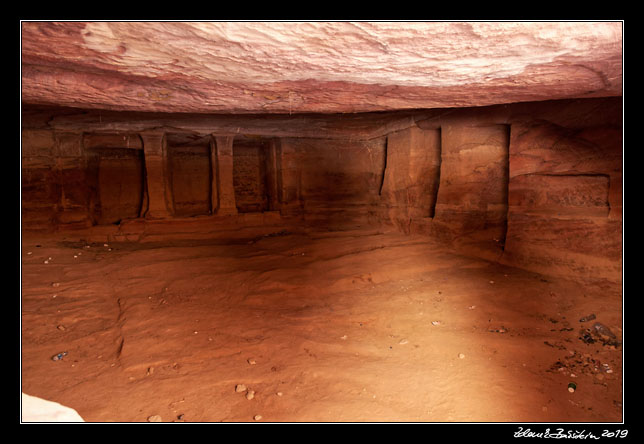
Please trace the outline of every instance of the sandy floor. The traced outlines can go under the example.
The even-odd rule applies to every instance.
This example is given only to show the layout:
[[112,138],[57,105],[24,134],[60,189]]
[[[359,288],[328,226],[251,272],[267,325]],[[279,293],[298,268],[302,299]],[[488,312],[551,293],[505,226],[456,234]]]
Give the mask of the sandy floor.
[[[73,407],[87,421],[144,421],[156,414],[164,421],[209,422],[391,421],[446,422],[619,422],[622,418],[621,288],[612,284],[574,282],[536,274],[458,255],[418,237],[372,231],[314,232],[299,229],[226,241],[219,239],[86,245],[57,238],[23,238],[22,293],[22,392]],[[600,335],[593,327],[598,321],[616,334],[616,339]],[[594,313],[597,319],[580,323],[581,317]],[[51,360],[59,351],[68,353],[62,360]],[[573,394],[567,390],[571,381],[578,387]]]

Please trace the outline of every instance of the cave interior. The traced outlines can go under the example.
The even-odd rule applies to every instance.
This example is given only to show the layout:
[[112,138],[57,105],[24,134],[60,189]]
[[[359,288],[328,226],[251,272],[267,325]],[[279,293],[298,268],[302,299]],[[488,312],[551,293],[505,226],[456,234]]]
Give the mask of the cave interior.
[[[492,103],[420,104],[401,82],[400,93],[375,89],[388,106],[355,108],[373,89],[335,81],[311,85],[310,100],[282,100],[250,93],[220,84],[232,105],[225,109],[183,109],[155,84],[156,97],[133,95],[126,103],[120,84],[159,82],[163,75],[143,81],[102,53],[125,58],[134,45],[109,22],[113,32],[99,49],[97,30],[80,23],[33,22],[23,24],[23,98],[21,108],[21,376],[24,420],[56,421],[66,416],[40,407],[25,414],[25,394],[75,410],[86,422],[619,422],[623,420],[622,220],[623,108],[620,79],[604,80],[604,92],[594,84],[577,94],[536,93],[546,74],[508,91],[531,91],[523,98],[493,96]],[[78,34],[86,40],[76,59],[55,48],[79,47]],[[561,79],[572,76],[570,64],[561,63]],[[80,61],[91,58],[95,50],[94,71]]]

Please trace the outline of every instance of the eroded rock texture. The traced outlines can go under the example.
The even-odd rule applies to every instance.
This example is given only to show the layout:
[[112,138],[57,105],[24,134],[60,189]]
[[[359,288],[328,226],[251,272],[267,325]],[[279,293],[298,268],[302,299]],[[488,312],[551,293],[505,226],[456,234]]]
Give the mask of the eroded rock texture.
[[385,139],[335,141],[324,139],[305,139],[287,138],[282,140],[281,148],[282,166],[283,205],[300,212],[306,220],[316,223],[332,225],[367,222],[372,208],[380,202],[378,194],[384,170],[385,154]]
[[507,200],[509,127],[503,124],[480,126],[471,126],[466,122],[449,123],[441,127],[442,145],[441,180],[432,231],[436,236],[458,245],[488,253],[503,245],[506,228]]
[[622,232],[621,151],[621,132],[619,128],[596,128],[573,131],[544,121],[531,124],[514,126],[510,155],[510,166],[508,228],[504,261],[515,264],[529,263],[531,268],[540,270],[571,269],[580,273],[617,279],[621,277]]
[[[622,24],[618,22],[473,22],[329,22],[145,22],[23,22],[22,27],[22,371],[24,391],[75,408],[88,421],[413,421],[618,422],[623,419],[622,306]],[[23,420],[75,420],[55,405],[23,395]],[[580,386],[572,401],[565,387],[572,379]],[[247,386],[247,399],[235,391],[235,384]]]
[[622,93],[622,24],[618,22],[471,22],[206,22],[23,22],[22,27],[22,95],[26,102],[98,109],[172,112],[293,113],[363,112],[368,111],[475,106],[577,97],[615,96]]
[[391,133],[387,138],[386,153],[387,154],[383,180],[380,192],[380,204],[386,208],[387,217],[396,227],[405,232],[410,232],[410,225],[412,221],[417,224],[434,217],[441,170],[441,133],[439,129],[423,130],[415,126],[408,129]]
[[143,227],[126,221],[170,220],[196,216],[238,223],[262,223],[254,215],[275,215],[330,229],[374,225],[410,233],[423,233],[462,252],[541,272],[619,279],[621,271],[622,177],[621,99],[617,98],[542,102],[456,110],[438,110],[361,116],[358,127],[354,115],[329,115],[324,118],[327,126],[355,128],[352,138],[338,131],[331,139],[323,137],[324,131],[315,132],[316,137],[292,137],[289,118],[272,119],[264,131],[258,117],[237,118],[239,134],[207,133],[181,116],[166,115],[163,128],[156,119],[133,121],[134,125],[150,124],[136,132],[122,122],[124,132],[113,132],[113,124],[123,120],[114,115],[106,121],[104,133],[97,122],[91,123],[92,133],[71,130],[89,117],[84,114],[69,114],[62,120],[33,117],[53,110],[32,110],[30,128],[23,128],[23,225],[28,229],[46,230],[70,228],[114,227],[106,235],[140,237],[146,230],[123,233],[124,227]]
[[327,22],[145,22],[23,22],[22,27],[22,200],[22,219],[25,230],[72,230],[121,239],[140,239],[150,234],[146,224],[203,219],[214,225],[293,219],[330,229],[367,225],[423,234],[465,253],[541,272],[618,279],[621,272],[622,158],[622,24],[618,22],[470,22]]

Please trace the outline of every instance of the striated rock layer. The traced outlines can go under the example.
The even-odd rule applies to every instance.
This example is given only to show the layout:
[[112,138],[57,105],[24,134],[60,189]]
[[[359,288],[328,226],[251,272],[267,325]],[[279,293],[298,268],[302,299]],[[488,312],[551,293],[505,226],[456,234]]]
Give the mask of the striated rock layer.
[[[128,120],[114,113],[103,121],[90,114],[61,110],[58,118],[46,118],[34,109],[23,123],[23,225],[26,229],[46,231],[74,228],[114,239],[140,239],[151,232],[145,221],[199,219],[206,231],[225,223],[242,224],[293,218],[328,230],[360,226],[377,226],[427,235],[465,253],[540,272],[620,280],[621,271],[622,199],[622,100],[613,98],[529,103],[478,108],[373,114],[366,116],[336,115],[318,116],[308,121],[301,116],[270,118],[234,116],[237,134],[231,134],[221,119],[213,118],[213,133],[203,136],[208,120],[167,115],[162,122],[154,119]],[[305,122],[314,122],[312,129],[295,138],[293,131]],[[93,131],[81,131],[84,124]],[[48,108],[45,116],[56,112]]]
[[204,22],[22,22],[22,102],[94,109],[171,112],[226,113],[331,113],[476,106],[528,101],[621,95],[622,83],[622,23],[616,22]]
[[[22,376],[24,392],[22,421],[82,420],[93,421],[414,421],[619,422],[623,417],[621,339],[623,118],[620,23],[419,23],[330,23],[26,22],[22,24]],[[579,386],[573,403],[565,386],[573,379]],[[235,391],[235,384],[248,386],[247,399]]]

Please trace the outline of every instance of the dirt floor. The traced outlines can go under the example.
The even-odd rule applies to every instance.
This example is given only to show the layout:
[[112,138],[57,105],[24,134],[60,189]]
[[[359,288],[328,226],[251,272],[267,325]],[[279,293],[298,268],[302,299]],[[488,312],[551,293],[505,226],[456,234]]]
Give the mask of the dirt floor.
[[[537,274],[459,255],[420,237],[371,230],[317,231],[299,228],[225,239],[220,237],[207,240],[171,239],[164,241],[108,244],[67,241],[63,237],[22,237],[22,392],[72,407],[88,422],[145,422],[156,416],[167,422],[618,422],[622,420],[622,310],[621,287],[604,282],[578,282]],[[51,358],[62,351],[68,353],[59,361]],[[581,318],[593,314],[597,318],[580,323]],[[569,383],[577,384],[574,393],[568,390]]]

